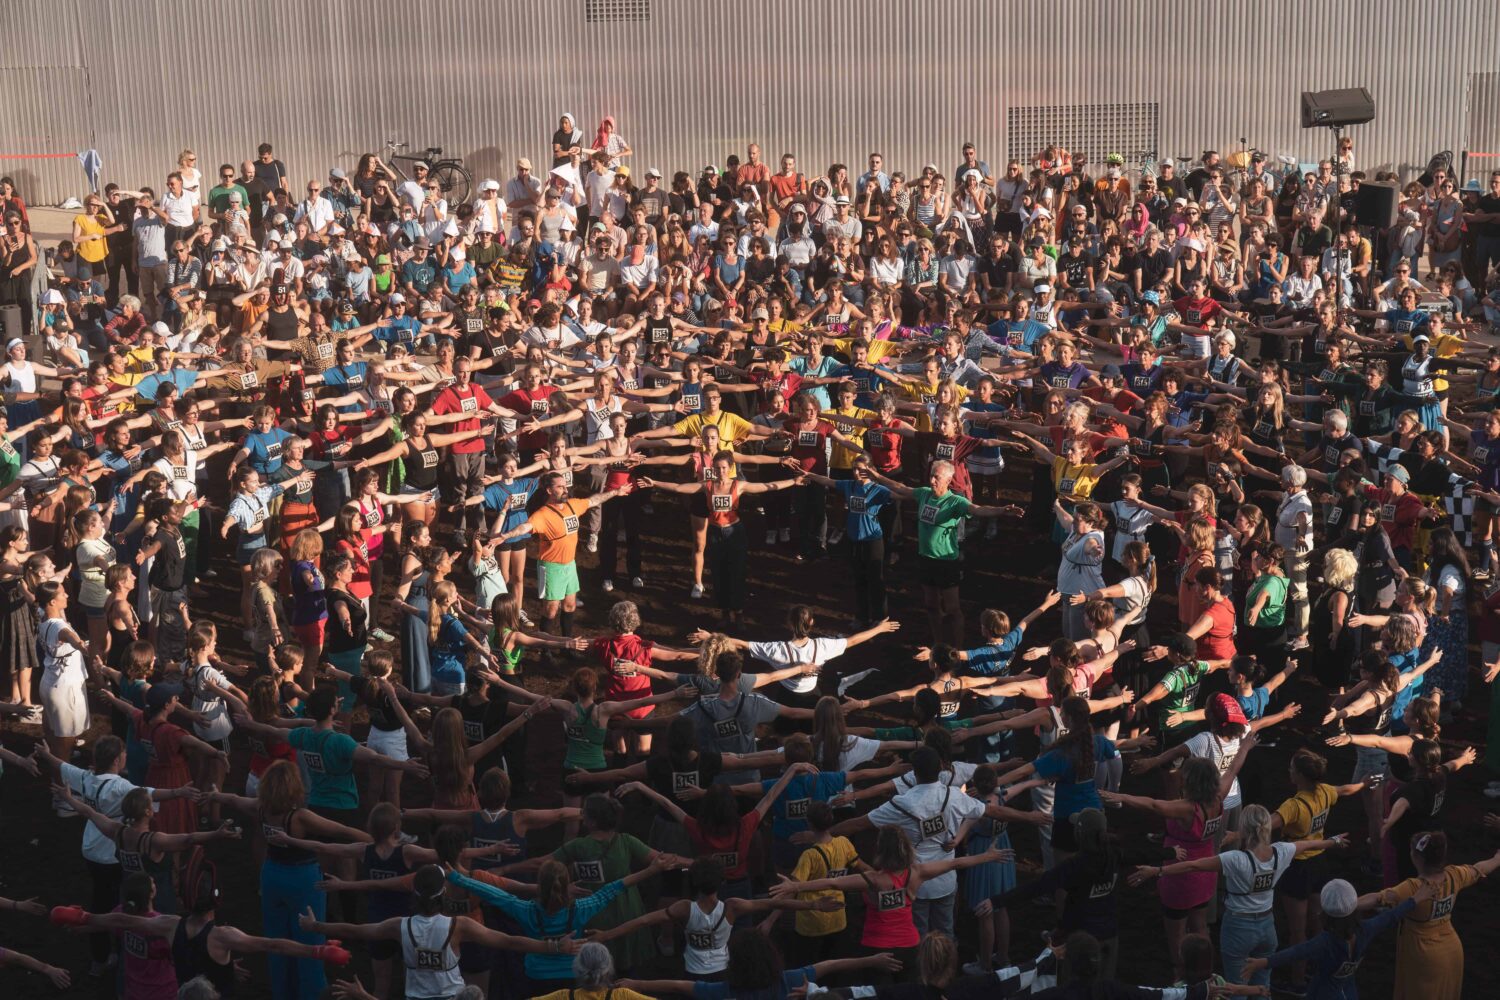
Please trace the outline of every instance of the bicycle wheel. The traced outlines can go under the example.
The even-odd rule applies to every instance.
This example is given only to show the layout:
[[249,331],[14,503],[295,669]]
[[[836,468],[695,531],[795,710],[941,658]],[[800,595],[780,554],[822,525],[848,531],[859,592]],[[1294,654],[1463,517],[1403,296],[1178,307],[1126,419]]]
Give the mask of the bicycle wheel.
[[439,185],[442,195],[452,208],[468,201],[472,186],[472,177],[468,170],[459,162],[450,160],[439,163],[432,172],[432,177]]

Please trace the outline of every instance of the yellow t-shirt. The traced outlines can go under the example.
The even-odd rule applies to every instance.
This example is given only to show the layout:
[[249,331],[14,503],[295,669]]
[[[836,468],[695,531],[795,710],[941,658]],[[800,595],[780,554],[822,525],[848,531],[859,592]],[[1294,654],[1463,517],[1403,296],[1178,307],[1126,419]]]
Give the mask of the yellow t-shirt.
[[[895,342],[886,340],[874,340],[868,342],[867,361],[872,364],[877,363],[893,353],[895,346]],[[847,355],[851,354],[854,338],[835,338],[830,341],[839,352]]]
[[[853,421],[877,418],[877,413],[860,407],[851,407],[846,410],[832,409],[822,411],[821,416],[835,427],[844,436],[857,440],[861,437],[864,426]],[[846,470],[852,467],[855,452],[834,441],[829,466],[834,469]]]
[[673,428],[680,434],[690,437],[698,437],[705,425],[714,425],[719,429],[721,441],[736,443],[751,435],[752,424],[740,416],[721,409],[715,417],[709,417],[703,413],[691,415],[677,422]]
[[1053,459],[1052,476],[1055,492],[1060,496],[1069,496],[1081,498],[1088,498],[1097,484],[1098,477],[1094,470],[1098,467],[1091,464],[1071,464],[1061,457]]
[[108,245],[105,236],[105,227],[98,217],[80,213],[73,220],[81,234],[76,246],[78,256],[83,260],[92,264],[104,261],[108,252]]
[[[1440,359],[1450,359],[1460,355],[1464,343],[1462,339],[1450,334],[1440,333],[1430,338],[1430,352],[1432,357]],[[1449,383],[1441,375],[1442,370],[1434,369],[1432,373],[1433,391],[1440,393],[1449,389]],[[1400,340],[1409,350],[1415,345],[1412,335],[1403,335]]]
[[[928,384],[924,383],[898,383],[893,387],[908,400],[921,403],[929,407],[936,402],[939,383]],[[917,430],[930,431],[934,429],[930,412],[925,410],[912,420]],[[969,395],[969,391],[960,386],[957,389],[957,402],[962,403]]]
[[[837,836],[827,843],[810,846],[803,852],[791,876],[793,881],[809,881],[849,874],[849,867],[858,857],[857,852],[847,837]],[[847,925],[846,909],[832,911],[796,910],[796,931],[805,936],[825,936],[843,931]],[[842,891],[835,889],[798,893],[798,899],[811,900],[822,898],[843,898]]]
[[[1329,812],[1338,799],[1336,787],[1326,784],[1319,784],[1312,789],[1298,792],[1279,806],[1276,813],[1282,818],[1282,840],[1291,841],[1322,839]],[[1324,852],[1320,850],[1311,850],[1301,854],[1301,858],[1312,858]]]

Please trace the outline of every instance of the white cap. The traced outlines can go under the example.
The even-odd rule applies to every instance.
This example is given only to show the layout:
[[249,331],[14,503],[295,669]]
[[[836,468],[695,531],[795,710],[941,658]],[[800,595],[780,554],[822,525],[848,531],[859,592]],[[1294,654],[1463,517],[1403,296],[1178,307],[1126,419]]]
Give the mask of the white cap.
[[477,224],[476,232],[481,234],[486,233],[493,234],[496,232],[494,224],[490,220],[486,219]]
[[337,236],[344,235],[346,231],[343,227],[335,223],[329,227],[328,234],[332,236]]
[[1161,166],[1175,166],[1175,162],[1172,158],[1168,157],[1161,161]]
[[171,329],[165,322],[157,321],[150,328],[150,333],[166,337],[171,336]]
[[394,292],[389,296],[388,301],[392,305],[405,303],[405,296],[399,292]]
[[265,240],[267,245],[274,243],[280,244],[282,241],[282,237],[280,233],[274,230],[270,230],[266,235]]
[[564,217],[559,226],[561,231],[576,231],[576,224],[571,218]]
[[499,191],[500,187],[499,182],[492,178],[487,178],[480,183],[480,191]]
[[1040,283],[1034,286],[1034,292],[1038,294],[1049,293],[1053,290],[1051,284],[1045,283]]
[[647,177],[655,177],[660,178],[663,176],[661,171],[655,167],[651,167],[646,170],[645,175]]
[[1347,917],[1356,911],[1358,899],[1358,894],[1350,882],[1342,879],[1334,879],[1324,885],[1320,894],[1320,901],[1323,912],[1327,915],[1335,917]]

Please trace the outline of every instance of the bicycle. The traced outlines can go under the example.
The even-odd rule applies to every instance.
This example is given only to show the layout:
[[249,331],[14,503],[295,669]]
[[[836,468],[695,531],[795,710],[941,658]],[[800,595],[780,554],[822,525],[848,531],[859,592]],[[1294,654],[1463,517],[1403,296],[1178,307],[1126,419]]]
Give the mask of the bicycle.
[[426,162],[429,168],[429,178],[438,184],[441,195],[452,206],[468,202],[473,185],[472,176],[459,157],[444,157],[442,147],[428,147],[419,154],[403,154],[398,151],[408,148],[408,144],[387,138],[380,158],[404,181],[411,179],[397,161]]

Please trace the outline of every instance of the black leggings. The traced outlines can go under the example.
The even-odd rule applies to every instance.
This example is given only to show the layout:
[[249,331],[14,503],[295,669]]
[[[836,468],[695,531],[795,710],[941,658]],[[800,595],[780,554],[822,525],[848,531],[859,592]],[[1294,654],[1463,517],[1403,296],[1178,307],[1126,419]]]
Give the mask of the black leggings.
[[716,606],[725,611],[740,611],[744,607],[746,570],[748,560],[746,531],[742,521],[726,526],[708,525],[705,558],[711,577]]
[[960,599],[960,589],[957,585],[940,587],[929,584],[923,588],[925,606],[933,644],[945,643],[957,648],[962,648],[964,622]]
[[642,562],[640,540],[640,516],[644,493],[634,493],[611,500],[601,506],[602,513],[599,542],[600,550],[600,566],[603,578],[613,580],[618,566],[618,532],[622,523],[626,534],[626,550],[627,576],[632,578],[642,575]]
[[[119,905],[123,875],[121,864],[104,864],[85,859],[91,877],[92,889],[89,913],[106,914],[111,912]],[[113,935],[107,932],[94,932],[89,934],[89,944],[92,961],[102,964],[107,960],[111,951]]]
[[797,490],[797,503],[799,510],[800,540],[799,551],[804,558],[812,558],[824,552],[827,527],[827,489],[819,483],[807,482]]
[[857,620],[864,623],[877,622],[887,617],[887,601],[885,581],[885,547],[884,538],[878,535],[866,541],[851,541],[850,559],[854,586]]

